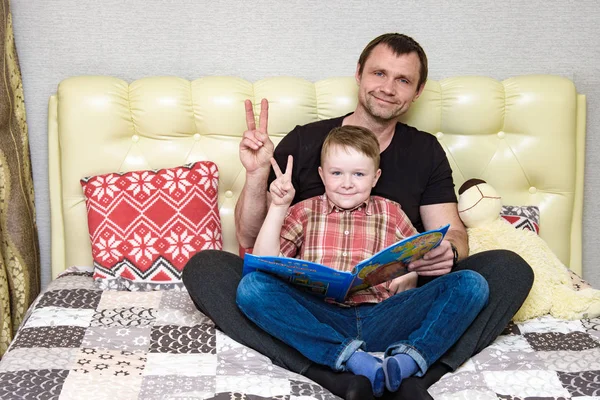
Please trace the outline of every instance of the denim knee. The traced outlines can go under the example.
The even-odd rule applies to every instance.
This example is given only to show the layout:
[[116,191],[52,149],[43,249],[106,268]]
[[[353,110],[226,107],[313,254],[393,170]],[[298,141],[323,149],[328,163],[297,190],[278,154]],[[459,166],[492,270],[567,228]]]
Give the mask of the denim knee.
[[243,310],[250,305],[255,305],[257,300],[261,294],[261,284],[257,278],[257,276],[261,273],[253,272],[244,276],[241,280],[238,286],[236,296],[236,302],[241,309]]
[[483,276],[476,272],[468,270],[454,272],[458,275],[459,283],[459,287],[464,288],[464,292],[469,295],[474,304],[482,308],[487,304],[489,293],[489,288],[487,280]]

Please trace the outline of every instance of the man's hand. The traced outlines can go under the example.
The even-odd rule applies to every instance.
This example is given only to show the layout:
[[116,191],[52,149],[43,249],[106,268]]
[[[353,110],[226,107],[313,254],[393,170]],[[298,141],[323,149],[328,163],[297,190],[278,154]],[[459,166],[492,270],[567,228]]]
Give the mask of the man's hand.
[[431,250],[420,259],[412,262],[408,266],[408,270],[417,272],[418,275],[427,276],[437,276],[446,274],[452,271],[454,255],[449,241],[443,240],[440,245]]
[[268,101],[262,98],[258,130],[256,127],[252,103],[250,100],[245,100],[245,105],[247,129],[244,133],[239,146],[239,153],[241,162],[249,175],[259,170],[269,168],[269,160],[273,157],[274,146],[267,132],[268,118]]
[[270,185],[271,200],[271,204],[277,206],[289,206],[293,200],[295,195],[295,191],[292,182],[293,156],[289,155],[285,173],[282,172],[274,158],[270,159],[276,178]]

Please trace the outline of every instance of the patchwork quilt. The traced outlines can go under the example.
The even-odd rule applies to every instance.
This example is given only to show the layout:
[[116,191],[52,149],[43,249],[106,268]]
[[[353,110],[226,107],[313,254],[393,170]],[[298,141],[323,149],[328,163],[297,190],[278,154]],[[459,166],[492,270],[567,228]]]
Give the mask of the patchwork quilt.
[[268,358],[234,341],[214,327],[214,323],[196,309],[187,293],[173,290],[148,292],[102,291],[94,287],[91,272],[77,272],[72,269],[51,283],[35,302],[8,351],[0,362],[0,399],[130,399],[280,399],[284,400],[317,399],[328,400],[337,398],[328,391],[304,377],[273,365]]
[[516,325],[511,324],[499,338],[484,350],[470,359],[452,374],[447,374],[428,390],[435,399],[458,399],[547,400],[583,400],[600,399],[600,318],[575,321],[558,320],[548,315]]
[[[48,286],[33,305],[11,346],[0,362],[0,399],[7,399],[176,399],[239,399],[326,400],[338,399],[325,389],[301,376],[273,365],[268,358],[234,341],[214,327],[212,321],[196,310],[187,293],[173,290],[148,292],[102,291],[94,286],[90,269],[72,268]],[[453,374],[447,374],[429,390],[434,399],[573,399],[577,400],[600,399],[600,320],[562,321],[549,317],[542,317],[522,324],[510,325],[492,345],[472,358]]]

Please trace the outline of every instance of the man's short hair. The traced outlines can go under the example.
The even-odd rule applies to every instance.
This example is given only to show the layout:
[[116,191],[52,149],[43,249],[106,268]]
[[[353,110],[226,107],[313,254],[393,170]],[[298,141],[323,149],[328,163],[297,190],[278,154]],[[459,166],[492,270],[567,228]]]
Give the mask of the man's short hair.
[[323,144],[321,152],[321,165],[323,165],[323,161],[332,146],[336,145],[345,148],[352,148],[372,159],[376,170],[379,168],[380,160],[380,146],[377,138],[371,130],[363,127],[351,125],[337,127],[332,129],[327,136]]
[[427,57],[422,47],[412,38],[406,35],[397,33],[386,33],[375,38],[365,47],[360,56],[358,61],[359,67],[359,74],[362,74],[364,66],[373,49],[379,44],[383,44],[387,46],[392,50],[394,54],[398,56],[412,53],[416,53],[420,61],[420,68],[418,88],[425,84],[428,74],[428,66]]

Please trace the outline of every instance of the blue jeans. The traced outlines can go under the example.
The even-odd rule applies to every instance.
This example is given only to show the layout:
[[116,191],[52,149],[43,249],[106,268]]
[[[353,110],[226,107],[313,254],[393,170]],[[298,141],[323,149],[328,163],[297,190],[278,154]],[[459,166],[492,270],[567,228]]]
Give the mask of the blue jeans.
[[442,276],[422,287],[402,292],[378,304],[364,304],[353,307],[343,307],[325,302],[320,298],[297,289],[276,277],[260,272],[253,272],[243,277],[237,289],[237,303],[242,312],[257,325],[268,333],[295,348],[312,361],[328,366],[337,371],[345,370],[345,362],[358,349],[371,352],[385,352],[386,356],[405,353],[411,356],[419,366],[418,376],[422,376],[431,364],[446,352],[464,332],[488,301],[488,286],[486,280],[476,272],[466,270]]

